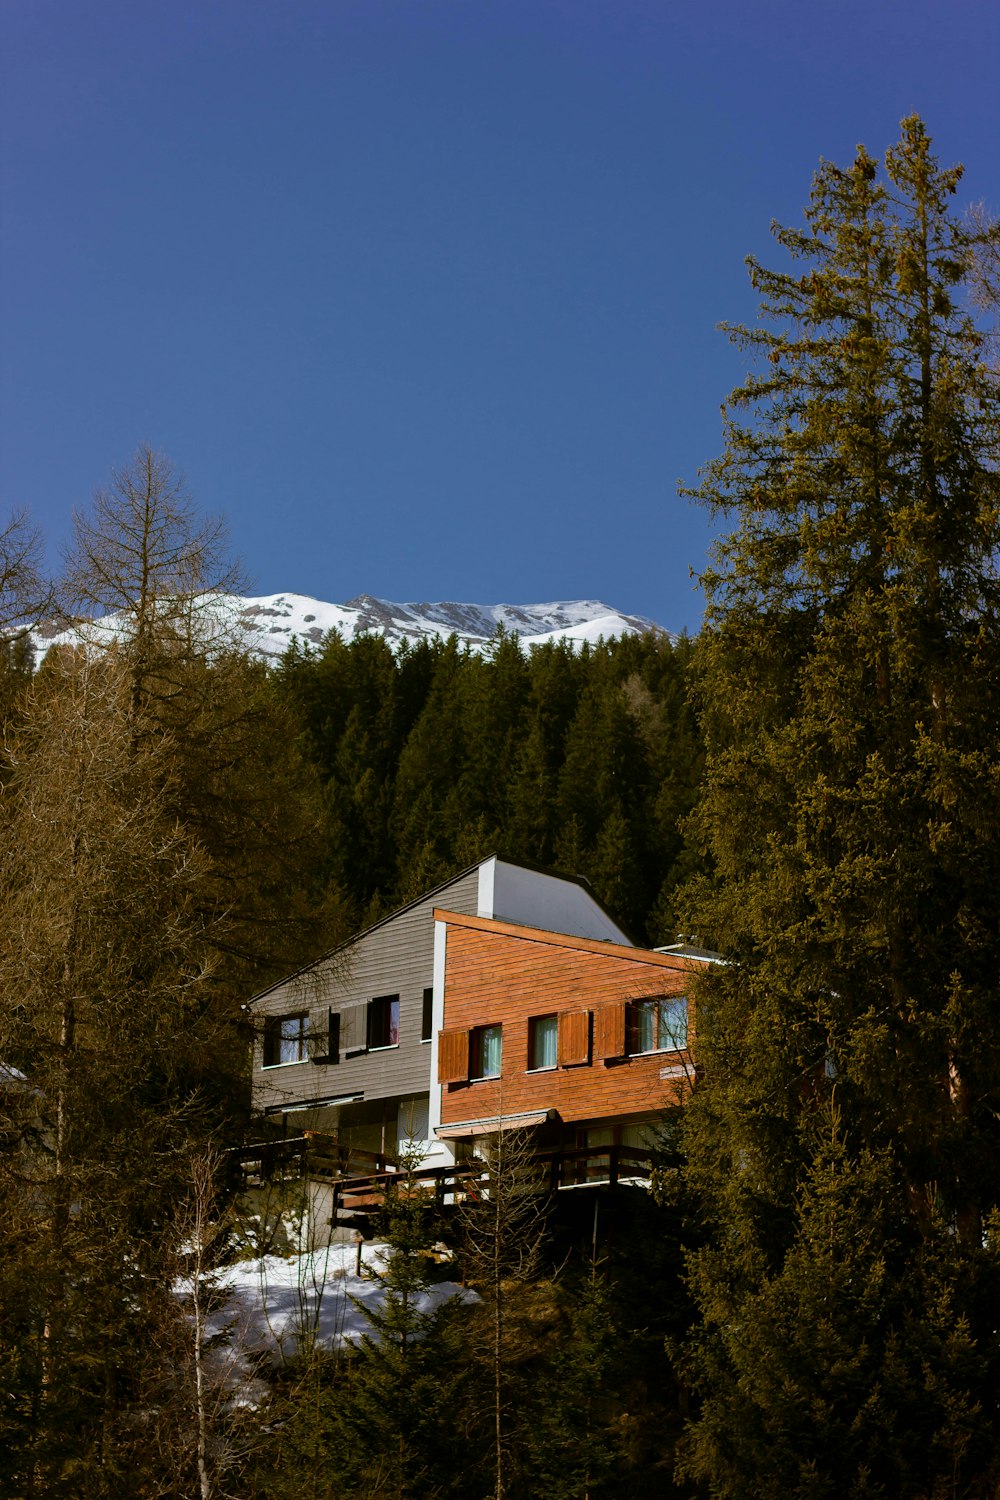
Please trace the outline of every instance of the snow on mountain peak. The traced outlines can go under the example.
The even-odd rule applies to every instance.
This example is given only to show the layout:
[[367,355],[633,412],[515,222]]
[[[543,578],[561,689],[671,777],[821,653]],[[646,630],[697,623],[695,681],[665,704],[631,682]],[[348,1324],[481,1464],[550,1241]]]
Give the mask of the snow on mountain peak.
[[304,644],[319,644],[328,630],[336,628],[347,641],[365,632],[383,634],[391,644],[453,634],[472,649],[481,648],[495,635],[498,627],[519,635],[527,646],[562,638],[579,643],[649,631],[666,634],[655,622],[642,616],[626,615],[598,601],[561,601],[523,606],[504,604],[490,605],[450,602],[392,602],[362,594],[343,604],[328,604],[295,593],[244,599],[239,614],[248,632],[248,644],[261,655],[281,654],[294,634]]
[[[428,638],[456,636],[462,645],[481,650],[501,626],[529,646],[562,639],[577,644],[650,631],[665,636],[670,634],[648,617],[627,615],[597,600],[559,601],[529,605],[422,602],[396,603],[361,594],[342,604],[329,603],[293,592],[262,596],[217,595],[209,600],[205,614],[216,619],[221,633],[236,631],[249,651],[267,659],[281,656],[294,638],[306,648],[318,648],[328,633],[335,628],[346,642],[368,632],[383,635],[392,646]],[[109,640],[117,634],[117,617],[109,616],[88,626],[42,626],[33,636],[39,658],[51,645],[80,643],[85,632],[89,639]]]

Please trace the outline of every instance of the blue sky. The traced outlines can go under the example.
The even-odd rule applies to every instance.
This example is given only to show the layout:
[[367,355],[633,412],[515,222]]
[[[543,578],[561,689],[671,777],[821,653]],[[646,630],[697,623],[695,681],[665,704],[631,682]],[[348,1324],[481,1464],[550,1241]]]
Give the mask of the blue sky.
[[341,602],[362,591],[397,600],[465,599],[488,603],[595,597],[677,628],[697,629],[702,604],[692,582],[710,539],[709,517],[675,492],[721,446],[719,404],[745,368],[715,324],[755,317],[742,259],[750,252],[771,259],[770,219],[798,222],[818,157],[848,160],[857,141],[883,150],[906,112],[922,112],[943,160],[966,162],[965,198],[1000,207],[1000,7],[992,0],[752,0],[140,0],[3,0],[0,24],[0,507],[29,506],[57,555],[71,515],[143,441],[171,455],[203,509],[223,512],[258,593],[292,590]]

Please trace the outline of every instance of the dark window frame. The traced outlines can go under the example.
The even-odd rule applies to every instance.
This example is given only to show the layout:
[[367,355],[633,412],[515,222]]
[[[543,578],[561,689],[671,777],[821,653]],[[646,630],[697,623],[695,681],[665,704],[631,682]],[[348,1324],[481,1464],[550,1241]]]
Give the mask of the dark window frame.
[[[669,1052],[683,1052],[687,1046],[688,1023],[686,995],[659,995],[628,1002],[626,1017],[626,1055],[634,1057]],[[679,1028],[668,1020],[666,1012],[682,1004],[684,1008],[684,1025]],[[652,1039],[652,1045],[642,1045],[643,1040]]]
[[[293,1065],[308,1060],[309,1024],[309,1012],[296,1012],[264,1018],[262,1065],[265,1068]],[[295,1052],[294,1056],[285,1056],[285,1052]]]
[[[559,1017],[557,1012],[549,1012],[530,1017],[528,1025],[528,1072],[554,1071],[558,1066],[558,1027]],[[549,1039],[552,1050],[552,1062],[542,1062],[538,1061],[540,1031],[542,1023],[551,1024]]]
[[[501,1023],[491,1023],[473,1028],[470,1033],[469,1070],[470,1081],[488,1080],[500,1078],[502,1072],[503,1050],[503,1028]],[[495,1034],[499,1040],[499,1053],[495,1071],[484,1072],[485,1065],[484,1055],[489,1039]]]
[[400,998],[398,994],[387,995],[374,997],[368,1004],[367,1051],[385,1050],[399,1045],[400,1029]]

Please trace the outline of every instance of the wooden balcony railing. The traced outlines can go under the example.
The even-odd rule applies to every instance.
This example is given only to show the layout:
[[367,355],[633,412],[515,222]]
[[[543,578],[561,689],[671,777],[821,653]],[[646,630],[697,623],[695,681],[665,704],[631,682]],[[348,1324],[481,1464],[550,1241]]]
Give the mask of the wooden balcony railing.
[[[236,1148],[234,1153],[242,1169],[246,1186],[305,1177],[328,1184],[333,1192],[333,1215],[375,1211],[383,1205],[388,1188],[403,1189],[403,1177],[396,1161],[386,1155],[341,1145],[335,1138],[308,1131],[300,1137]],[[525,1190],[553,1193],[568,1188],[645,1184],[653,1168],[651,1152],[637,1148],[610,1145],[564,1150],[537,1151],[525,1168]],[[405,1172],[405,1190],[433,1195],[439,1208],[449,1208],[472,1197],[489,1195],[489,1171],[483,1161],[476,1158],[449,1166],[422,1167]]]

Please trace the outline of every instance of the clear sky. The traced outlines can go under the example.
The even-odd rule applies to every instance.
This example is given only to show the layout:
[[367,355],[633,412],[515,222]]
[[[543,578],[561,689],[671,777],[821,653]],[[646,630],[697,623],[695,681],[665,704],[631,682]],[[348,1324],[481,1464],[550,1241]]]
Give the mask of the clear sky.
[[341,602],[363,591],[391,599],[527,603],[592,596],[674,628],[697,629],[702,606],[689,574],[704,563],[710,520],[675,490],[720,448],[719,402],[743,374],[743,360],[714,325],[755,316],[742,258],[749,252],[772,258],[770,219],[798,222],[818,157],[848,161],[858,140],[881,152],[909,111],[923,114],[943,160],[966,162],[965,198],[1000,207],[1000,5],[992,0],[329,0],[1,0],[0,22],[0,508],[28,505],[57,552],[71,513],[144,441],[171,455],[203,509],[223,512],[258,593],[291,590]]

